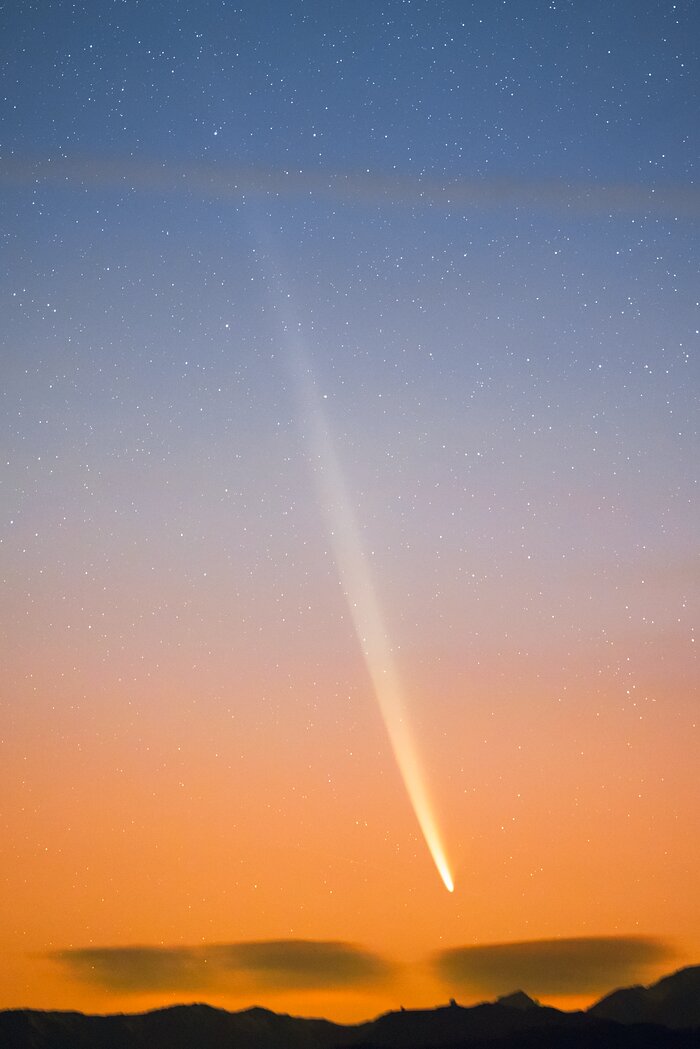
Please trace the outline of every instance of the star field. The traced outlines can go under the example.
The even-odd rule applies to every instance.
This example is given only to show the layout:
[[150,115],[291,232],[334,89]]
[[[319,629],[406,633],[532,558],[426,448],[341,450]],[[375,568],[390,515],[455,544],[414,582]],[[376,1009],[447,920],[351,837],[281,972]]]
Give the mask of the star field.
[[[236,1009],[253,1003],[342,1019],[478,993],[427,963],[434,952],[471,946],[592,937],[647,938],[626,957],[631,981],[697,960],[698,616],[698,14],[692,2],[424,2],[68,2],[16,4],[4,13],[0,121],[1,601],[0,814],[3,848],[0,944],[9,961],[0,985],[0,1005],[114,1011],[197,998]],[[396,668],[456,887],[452,896],[441,887],[403,785],[363,654],[362,629],[338,559],[335,509],[323,505],[324,466],[298,376],[317,397],[383,622],[382,651]],[[214,983],[201,990],[201,952],[230,945]],[[327,980],[296,941],[330,942]],[[254,944],[282,944],[263,983]],[[167,952],[123,961],[108,953],[136,947]]]

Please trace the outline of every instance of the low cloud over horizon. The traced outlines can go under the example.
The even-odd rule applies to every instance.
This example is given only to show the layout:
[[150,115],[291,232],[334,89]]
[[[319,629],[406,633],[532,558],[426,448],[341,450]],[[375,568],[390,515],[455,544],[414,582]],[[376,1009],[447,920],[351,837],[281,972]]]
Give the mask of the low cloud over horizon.
[[334,989],[384,982],[393,970],[384,959],[353,944],[335,941],[280,940],[207,945],[195,947],[157,947],[143,946],[80,948],[53,952],[50,957],[68,967],[73,976],[113,992],[181,991],[217,987],[258,990],[301,989]]
[[[386,984],[402,967],[351,942],[292,939],[181,947],[125,946],[78,948],[53,952],[48,956],[68,969],[73,977],[113,993],[219,990],[272,993],[283,990],[326,990]],[[675,954],[666,942],[650,937],[612,936],[538,940],[451,948],[434,954],[431,963],[434,973],[452,994],[482,995],[493,998],[520,989],[535,997],[607,993],[621,986],[643,982],[651,966],[672,959]]]
[[638,982],[643,979],[649,966],[673,958],[673,952],[667,943],[655,938],[630,936],[605,936],[539,940],[459,947],[442,951],[434,956],[434,968],[441,979],[456,993],[460,991],[495,996],[509,993],[519,989],[533,996],[555,996],[606,993],[621,985]]

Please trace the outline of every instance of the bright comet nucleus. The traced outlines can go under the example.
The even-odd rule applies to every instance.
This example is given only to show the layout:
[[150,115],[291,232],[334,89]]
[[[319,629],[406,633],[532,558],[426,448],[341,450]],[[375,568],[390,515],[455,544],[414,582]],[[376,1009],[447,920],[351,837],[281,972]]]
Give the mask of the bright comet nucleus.
[[406,714],[402,688],[369,564],[360,541],[360,531],[313,378],[307,365],[303,379],[304,406],[309,426],[309,439],[312,452],[321,467],[316,476],[321,501],[327,520],[333,552],[358,639],[400,772],[425,840],[444,885],[449,892],[454,892],[454,885],[427,787],[424,773]]

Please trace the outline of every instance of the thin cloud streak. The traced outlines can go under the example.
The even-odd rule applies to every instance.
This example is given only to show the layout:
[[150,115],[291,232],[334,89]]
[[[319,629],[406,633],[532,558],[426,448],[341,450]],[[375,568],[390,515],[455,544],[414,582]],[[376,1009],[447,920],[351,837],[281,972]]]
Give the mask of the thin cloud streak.
[[73,156],[36,157],[15,155],[0,159],[0,183],[7,185],[35,185],[42,182],[62,185],[156,192],[160,194],[186,193],[209,199],[239,199],[258,194],[289,198],[327,199],[333,202],[415,207],[428,206],[453,211],[486,211],[506,208],[591,215],[618,214],[663,215],[693,219],[700,218],[700,190],[693,186],[673,184],[607,183],[542,179],[472,178],[439,179],[366,172],[332,172],[317,170],[260,168],[147,161],[121,157]]

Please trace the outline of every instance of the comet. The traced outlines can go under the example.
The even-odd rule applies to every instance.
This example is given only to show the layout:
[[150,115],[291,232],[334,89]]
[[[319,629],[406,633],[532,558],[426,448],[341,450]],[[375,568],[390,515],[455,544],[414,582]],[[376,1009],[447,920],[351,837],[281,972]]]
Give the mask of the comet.
[[313,376],[307,363],[303,370],[302,391],[309,431],[308,438],[311,452],[317,466],[315,474],[319,498],[325,515],[332,551],[357,637],[400,774],[425,841],[445,888],[452,894],[454,885],[427,785],[424,771],[407,715],[403,689],[370,565],[361,540],[361,531]]

